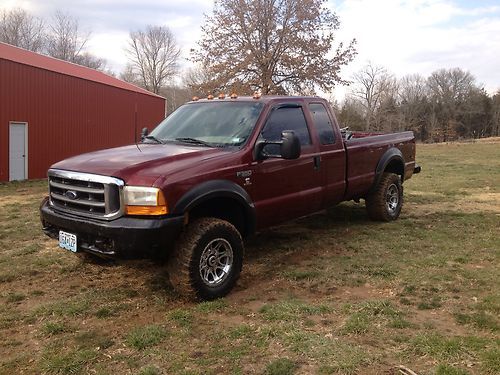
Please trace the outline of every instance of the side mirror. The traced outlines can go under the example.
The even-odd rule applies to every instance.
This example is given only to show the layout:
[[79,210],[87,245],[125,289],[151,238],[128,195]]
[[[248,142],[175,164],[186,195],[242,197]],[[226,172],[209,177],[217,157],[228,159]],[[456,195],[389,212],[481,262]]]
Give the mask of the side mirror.
[[281,150],[281,154],[282,158],[290,160],[291,159],[296,159],[300,157],[301,151],[301,146],[300,141],[297,135],[292,131],[283,131],[282,133]]
[[[254,153],[254,160],[263,160],[271,157],[274,158],[281,158],[289,160],[292,159],[296,159],[300,156],[301,152],[301,146],[300,141],[293,131],[287,130],[289,131],[283,131],[281,135],[281,141],[270,141],[262,140],[257,142],[255,146]],[[265,146],[270,144],[279,145],[280,147],[280,154],[269,154],[264,150]]]
[[141,131],[141,141],[145,139],[144,138],[149,134],[149,131],[147,127],[144,127]]

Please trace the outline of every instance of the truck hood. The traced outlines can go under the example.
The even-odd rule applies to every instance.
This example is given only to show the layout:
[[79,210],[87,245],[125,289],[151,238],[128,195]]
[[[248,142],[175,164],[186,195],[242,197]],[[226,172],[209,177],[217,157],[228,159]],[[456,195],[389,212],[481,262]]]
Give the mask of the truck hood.
[[122,179],[127,183],[146,185],[152,185],[156,179],[185,166],[193,163],[198,164],[205,160],[228,153],[230,151],[224,149],[193,146],[187,146],[176,144],[140,144],[108,149],[84,154],[69,158],[52,165],[52,168],[110,176]]

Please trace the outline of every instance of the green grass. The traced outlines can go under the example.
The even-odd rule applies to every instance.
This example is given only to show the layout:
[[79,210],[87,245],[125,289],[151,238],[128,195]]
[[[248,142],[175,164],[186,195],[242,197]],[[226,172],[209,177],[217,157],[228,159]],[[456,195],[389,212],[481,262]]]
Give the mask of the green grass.
[[190,328],[193,322],[193,314],[189,311],[185,309],[180,309],[180,308],[172,311],[168,313],[168,318],[180,327],[186,328]]
[[198,312],[205,313],[209,313],[220,312],[226,308],[227,306],[227,302],[223,299],[216,299],[218,300],[210,301],[205,301],[198,304],[196,308]]
[[470,374],[468,371],[448,365],[439,365],[436,370],[436,375],[466,375]]
[[247,241],[243,272],[235,290],[222,300],[198,303],[182,300],[170,287],[164,264],[147,260],[99,263],[88,263],[61,249],[41,232],[37,209],[46,189],[46,181],[0,184],[0,373],[95,374],[249,374],[313,374],[395,373],[401,363],[419,374],[500,374],[500,343],[499,339],[500,291],[500,144],[479,143],[417,146],[417,160],[423,167],[423,172],[405,183],[405,205],[398,221],[378,224],[368,220],[363,203],[347,202],[316,215],[261,232]]
[[74,374],[83,373],[86,366],[92,364],[97,357],[97,353],[93,350],[84,349],[86,350],[79,350],[66,353],[54,352],[47,352],[42,356],[41,369],[50,374]]
[[161,375],[162,373],[162,371],[158,368],[154,366],[148,366],[140,370],[139,375]]
[[25,294],[12,292],[7,294],[6,301],[8,303],[14,303],[22,301],[27,297],[24,295]]
[[278,302],[279,303],[265,304],[259,311],[265,320],[272,321],[294,321],[310,315],[320,315],[329,312],[330,308],[325,305],[315,305],[298,300],[292,299]]
[[42,327],[42,331],[45,335],[50,336],[51,336],[63,333],[68,331],[68,327],[63,323],[57,322],[46,322]]
[[267,365],[265,371],[265,375],[290,375],[294,374],[297,366],[294,362],[287,358],[281,358],[274,360]]
[[497,345],[495,348],[486,351],[481,354],[482,363],[481,366],[482,369],[485,374],[496,374],[500,373],[500,349],[497,341]]
[[126,340],[127,344],[135,349],[142,350],[156,345],[166,338],[167,334],[164,328],[157,325],[149,325],[147,326],[139,327],[135,328],[127,335]]

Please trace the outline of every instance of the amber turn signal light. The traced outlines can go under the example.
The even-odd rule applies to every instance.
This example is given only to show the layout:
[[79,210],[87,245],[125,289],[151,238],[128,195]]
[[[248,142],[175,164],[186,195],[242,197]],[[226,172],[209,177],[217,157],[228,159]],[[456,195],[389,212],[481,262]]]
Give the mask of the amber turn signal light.
[[126,215],[146,215],[153,216],[164,215],[168,213],[167,207],[165,206],[126,206],[126,210],[125,211]]

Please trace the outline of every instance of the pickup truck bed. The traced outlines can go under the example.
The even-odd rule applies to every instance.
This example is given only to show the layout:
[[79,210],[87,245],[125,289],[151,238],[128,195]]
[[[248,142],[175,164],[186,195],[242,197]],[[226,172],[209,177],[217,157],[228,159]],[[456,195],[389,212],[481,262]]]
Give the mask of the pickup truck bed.
[[[411,178],[415,168],[415,145],[413,132],[408,131],[399,133],[387,134],[378,134],[354,133],[352,138],[344,142],[347,152],[347,186],[345,200],[360,198],[367,194],[367,186],[376,185],[384,171],[382,168],[386,159],[390,158],[396,155],[402,156],[404,163],[399,165],[399,170],[395,167],[395,172],[399,175],[404,176],[404,180]],[[394,151],[386,153],[389,149]]]
[[365,198],[369,216],[373,219],[386,221],[398,219],[402,206],[402,183],[421,169],[415,165],[415,142],[412,132],[389,134],[353,133],[349,139],[344,139],[334,114],[327,102],[319,97],[221,97],[217,99],[194,100],[181,107],[156,127],[149,136],[145,131],[142,143],[76,156],[57,163],[48,171],[49,195],[43,202],[40,209],[43,229],[46,234],[59,240],[60,246],[68,250],[106,257],[159,252],[168,256],[168,269],[172,283],[181,293],[200,299],[213,299],[227,294],[235,284],[243,263],[243,238],[263,228],[316,212],[345,200]]

